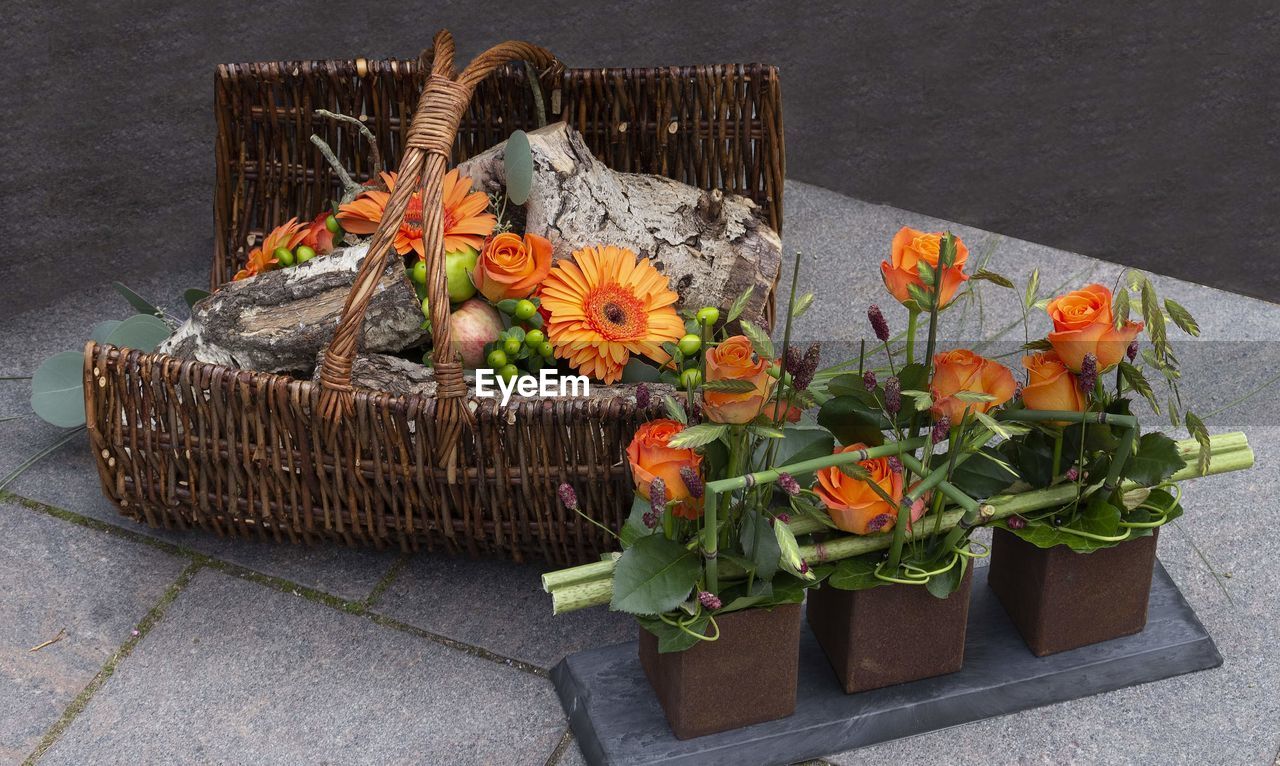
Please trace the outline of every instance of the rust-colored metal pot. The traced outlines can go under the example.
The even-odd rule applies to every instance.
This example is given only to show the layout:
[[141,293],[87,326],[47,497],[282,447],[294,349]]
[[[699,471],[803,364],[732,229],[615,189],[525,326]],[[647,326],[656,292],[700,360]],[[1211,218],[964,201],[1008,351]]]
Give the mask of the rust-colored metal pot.
[[827,586],[808,591],[807,619],[846,693],[854,693],[956,672],[962,668],[973,569],[969,566],[959,589],[945,599],[935,598],[922,586],[894,584],[863,590],[841,590]]
[[1033,654],[1040,657],[1140,632],[1145,627],[1159,532],[1086,554],[1075,552],[1063,545],[1042,549],[1007,531],[995,529],[988,582]]
[[638,653],[643,669],[660,702],[676,738],[684,740],[792,715],[796,705],[800,626],[800,604],[789,604],[766,609],[749,609],[716,618],[721,636],[714,642],[702,642],[683,652],[659,654],[656,637],[641,627]]

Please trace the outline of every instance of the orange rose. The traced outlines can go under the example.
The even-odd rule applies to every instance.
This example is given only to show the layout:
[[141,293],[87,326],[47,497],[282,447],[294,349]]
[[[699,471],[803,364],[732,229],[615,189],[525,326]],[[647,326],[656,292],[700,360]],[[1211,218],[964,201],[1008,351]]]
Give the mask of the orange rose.
[[334,248],[334,234],[327,229],[326,221],[331,213],[321,212],[307,227],[306,232],[300,244],[311,247],[317,254],[322,255],[332,252]]
[[1109,289],[1099,284],[1091,284],[1081,289],[1056,298],[1047,305],[1046,309],[1054,325],[1054,331],[1048,334],[1048,339],[1065,365],[1073,371],[1080,371],[1085,356],[1091,352],[1095,355],[1099,372],[1114,366],[1123,359],[1129,345],[1144,327],[1144,323],[1128,321],[1120,328],[1116,328],[1112,311],[1112,295]]
[[781,423],[796,423],[800,421],[804,411],[799,407],[795,405],[790,405],[784,400],[773,403],[770,407],[771,420]]
[[[939,353],[934,356],[934,372],[931,388],[933,403],[932,411],[935,417],[948,416],[953,424],[958,424],[966,409],[984,413],[1008,401],[1017,389],[1011,370],[1000,364],[967,350],[960,349]],[[964,391],[987,394],[995,398],[990,401],[966,401],[956,398],[956,394]]]
[[[898,507],[903,495],[903,475],[891,469],[887,458],[877,458],[857,463],[870,474],[866,480],[850,477],[834,466],[817,471],[818,484],[814,491],[823,502],[836,526],[843,531],[862,535],[892,530],[897,518]],[[866,445],[859,443],[834,450],[833,455],[866,449]],[[872,481],[894,500],[892,504],[867,484]]]
[[1029,374],[1028,384],[1022,389],[1022,399],[1027,409],[1038,410],[1085,411],[1087,404],[1086,396],[1080,390],[1076,376],[1070,372],[1056,352],[1048,351],[1022,357],[1022,364]]
[[683,430],[684,426],[675,420],[659,419],[644,423],[637,430],[626,451],[636,489],[644,498],[649,499],[650,485],[654,479],[661,478],[665,484],[668,501],[683,501],[672,509],[677,517],[695,519],[702,515],[701,500],[693,498],[680,472],[682,468],[689,467],[697,474],[700,470],[702,457],[691,448],[673,448],[668,446],[671,439]]
[[[908,288],[908,284],[914,284],[928,292],[932,289],[925,287],[919,275],[918,264],[923,261],[936,270],[939,262],[939,252],[942,234],[921,232],[904,226],[892,239],[891,261],[884,261],[881,265],[882,276],[886,287],[896,300],[905,304],[912,301]],[[967,247],[957,237],[955,262],[943,272],[939,307],[945,307],[952,300],[959,289],[969,277],[962,271],[968,255]]]
[[716,391],[704,389],[702,393],[705,414],[709,420],[720,423],[743,424],[750,422],[763,410],[772,392],[775,382],[768,372],[771,361],[760,358],[754,351],[751,343],[745,336],[740,335],[729,338],[707,351],[705,356],[707,381],[734,380],[747,382],[753,385],[750,390],[739,392]]
[[507,299],[522,299],[528,297],[549,274],[552,260],[552,245],[546,238],[533,234],[526,234],[523,239],[514,233],[504,232],[493,237],[486,243],[472,275],[476,287],[492,304]]

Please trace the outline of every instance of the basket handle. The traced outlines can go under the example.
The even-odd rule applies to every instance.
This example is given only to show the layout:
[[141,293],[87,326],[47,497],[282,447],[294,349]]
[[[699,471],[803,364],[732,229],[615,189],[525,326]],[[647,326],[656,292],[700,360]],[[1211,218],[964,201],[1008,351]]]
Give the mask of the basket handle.
[[454,447],[463,422],[471,423],[473,417],[463,401],[467,392],[461,366],[452,353],[444,256],[442,183],[460,122],[476,86],[502,64],[518,60],[530,61],[537,67],[559,73],[564,68],[546,49],[524,42],[504,42],[477,56],[457,77],[454,73],[454,41],[447,29],[436,33],[432,48],[423,53],[422,61],[432,60],[431,69],[410,126],[395,186],[347,298],[340,320],[320,370],[320,412],[325,419],[334,424],[352,412],[354,395],[351,380],[352,366],[366,313],[414,191],[422,190],[423,227],[428,293],[434,344],[432,356],[440,405],[437,410],[442,445]]

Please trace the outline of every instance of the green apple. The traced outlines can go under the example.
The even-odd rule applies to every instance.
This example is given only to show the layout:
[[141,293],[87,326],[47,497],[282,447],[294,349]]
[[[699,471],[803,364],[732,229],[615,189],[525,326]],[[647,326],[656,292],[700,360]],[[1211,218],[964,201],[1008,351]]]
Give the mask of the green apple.
[[472,272],[477,264],[479,253],[473,248],[465,247],[460,250],[445,253],[445,263],[447,282],[447,292],[452,303],[459,303],[467,300],[475,295],[477,291],[472,281]]

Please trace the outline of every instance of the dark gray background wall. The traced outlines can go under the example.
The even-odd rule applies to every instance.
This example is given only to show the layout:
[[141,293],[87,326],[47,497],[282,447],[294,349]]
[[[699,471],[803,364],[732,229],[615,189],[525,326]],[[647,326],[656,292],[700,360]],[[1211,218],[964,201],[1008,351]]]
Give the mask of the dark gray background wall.
[[0,9],[6,76],[0,103],[0,215],[9,241],[0,251],[0,317],[47,304],[70,285],[143,276],[157,270],[206,264],[211,253],[212,69],[217,62],[353,56],[414,56],[440,25],[454,30],[463,58],[508,36],[542,42],[570,65],[652,65],[758,60],[782,66],[789,176],[858,196],[1274,300],[1280,296],[1280,194],[1277,190],[1280,138],[1280,19],[1273,3],[1085,2],[688,2],[551,2],[253,3],[230,0],[173,3],[11,2]]

